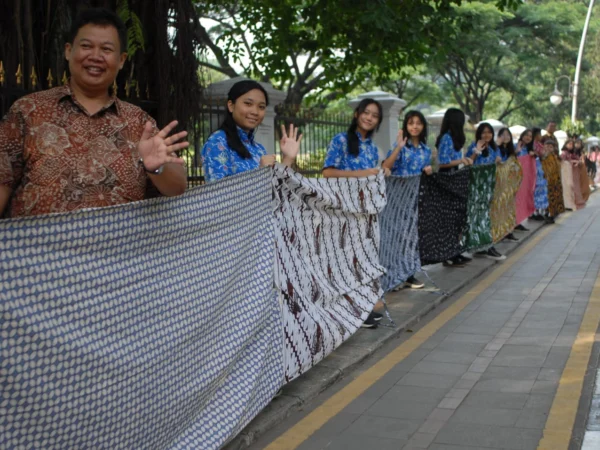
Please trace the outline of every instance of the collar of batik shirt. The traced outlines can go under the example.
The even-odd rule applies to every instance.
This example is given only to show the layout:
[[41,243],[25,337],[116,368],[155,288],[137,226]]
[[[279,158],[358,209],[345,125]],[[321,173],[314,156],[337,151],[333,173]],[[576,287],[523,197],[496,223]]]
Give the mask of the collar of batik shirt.
[[360,132],[356,131],[356,135],[357,135],[361,144],[371,144],[372,142],[372,138],[370,137],[363,139],[362,135]]
[[[69,81],[65,85],[55,88],[57,103],[66,99],[70,100],[83,112],[87,113],[85,109],[77,100],[72,91],[70,87]],[[111,94],[107,102],[97,114],[98,114],[112,107],[113,107],[117,115],[120,115],[121,110],[121,106],[120,101],[116,94],[116,90],[111,89]]]
[[241,127],[237,127],[239,137],[244,144],[254,145],[255,143],[254,137],[255,133],[254,129],[249,131],[249,132],[244,131]]
[[426,148],[425,144],[423,142],[419,142],[418,146],[416,148],[412,142],[412,140],[408,140],[406,146],[408,149],[416,151],[424,151]]

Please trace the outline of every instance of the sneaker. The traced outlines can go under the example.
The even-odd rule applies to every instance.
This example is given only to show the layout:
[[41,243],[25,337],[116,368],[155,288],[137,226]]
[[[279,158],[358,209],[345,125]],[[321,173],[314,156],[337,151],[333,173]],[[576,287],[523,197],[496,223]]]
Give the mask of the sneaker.
[[458,255],[457,255],[456,259],[460,262],[465,264],[471,262],[472,260],[472,258],[464,256],[465,255],[460,254]]
[[376,328],[378,324],[376,320],[373,317],[372,312],[367,318],[363,324],[362,323],[361,328]]
[[500,253],[496,251],[494,247],[491,247],[486,253],[485,251],[485,256],[489,259],[497,260],[498,261],[505,260],[507,256],[500,254]]
[[444,261],[442,266],[449,267],[461,268],[465,267],[465,263],[461,262],[456,258],[453,259]]
[[519,239],[515,237],[512,233],[509,233],[505,238],[506,240],[513,241],[519,241]]
[[520,224],[515,227],[515,230],[520,231],[529,231],[529,229],[528,229],[521,224]]
[[382,314],[378,313],[373,311],[373,312],[370,313],[370,315],[373,319],[374,321],[378,322],[382,320],[383,316]]
[[475,256],[484,257],[488,255],[488,251],[479,251],[474,254]]
[[544,219],[545,218],[541,215],[539,214],[535,214],[530,217],[532,220],[539,221],[543,221]]
[[546,224],[554,224],[555,222],[554,218],[550,216],[546,218],[545,221]]
[[413,276],[412,276],[408,278],[404,284],[405,286],[410,288],[413,289],[420,289],[422,288],[426,285],[420,281]]

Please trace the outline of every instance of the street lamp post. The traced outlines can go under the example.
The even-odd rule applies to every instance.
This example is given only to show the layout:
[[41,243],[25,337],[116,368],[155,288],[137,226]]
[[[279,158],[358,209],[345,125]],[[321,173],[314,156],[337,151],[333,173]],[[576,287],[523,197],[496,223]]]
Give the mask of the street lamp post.
[[565,75],[560,76],[556,81],[554,91],[550,96],[551,103],[556,106],[562,102],[564,96],[561,91],[558,90],[558,81],[563,78],[567,78],[569,81],[569,85],[568,98],[572,98],[572,107],[571,120],[574,125],[577,119],[577,101],[581,67],[586,38],[592,11],[595,0],[590,0],[587,14],[582,34],[576,66],[574,81],[572,83],[569,77]]

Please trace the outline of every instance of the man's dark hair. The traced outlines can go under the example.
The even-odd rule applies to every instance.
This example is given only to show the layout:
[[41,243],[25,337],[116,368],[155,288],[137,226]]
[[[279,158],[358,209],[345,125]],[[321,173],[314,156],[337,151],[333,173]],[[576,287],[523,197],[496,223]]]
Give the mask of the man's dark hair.
[[125,25],[116,13],[104,8],[88,8],[80,11],[73,22],[69,33],[67,37],[68,42],[73,44],[76,36],[79,30],[86,25],[91,24],[99,26],[112,26],[117,30],[120,44],[120,52],[122,53],[127,52],[127,30]]

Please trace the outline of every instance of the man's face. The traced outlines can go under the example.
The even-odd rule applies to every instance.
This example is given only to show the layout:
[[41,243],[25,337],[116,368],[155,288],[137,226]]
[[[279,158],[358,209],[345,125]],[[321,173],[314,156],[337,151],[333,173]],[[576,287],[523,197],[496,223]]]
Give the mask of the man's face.
[[72,80],[80,87],[97,90],[101,88],[106,90],[113,83],[116,78],[118,71],[122,68],[127,56],[126,53],[121,52],[120,44],[117,29],[111,25],[105,26],[88,24],[80,28],[72,43],[67,43],[65,47],[65,56],[68,61]]
[[549,122],[547,126],[547,133],[550,134],[554,134],[554,133],[556,130],[556,123],[554,122]]

